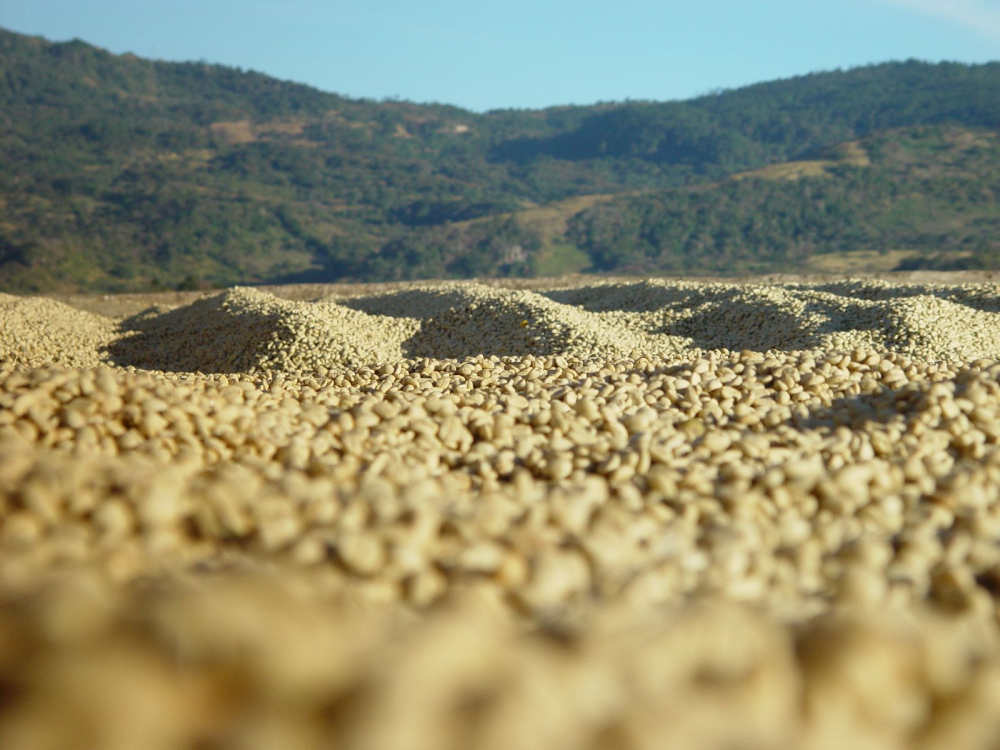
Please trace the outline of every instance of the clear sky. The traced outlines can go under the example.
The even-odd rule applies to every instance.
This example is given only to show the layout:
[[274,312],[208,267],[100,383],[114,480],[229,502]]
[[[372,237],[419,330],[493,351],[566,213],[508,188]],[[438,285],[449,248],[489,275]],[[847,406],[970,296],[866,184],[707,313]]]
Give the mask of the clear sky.
[[908,58],[978,62],[1000,59],[1000,0],[555,0],[85,0],[0,0],[0,27],[62,41],[76,37],[115,52],[167,60],[204,60],[255,70],[349,96],[445,102],[476,110],[639,99],[683,99],[713,90],[823,70]]

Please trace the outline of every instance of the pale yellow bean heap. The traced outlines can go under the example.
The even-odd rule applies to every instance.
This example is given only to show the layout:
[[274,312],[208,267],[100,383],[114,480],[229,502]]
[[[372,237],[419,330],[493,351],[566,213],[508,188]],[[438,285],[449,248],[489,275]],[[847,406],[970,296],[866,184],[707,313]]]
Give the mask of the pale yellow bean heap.
[[463,285],[424,286],[383,295],[298,303],[245,289],[116,324],[53,302],[3,297],[0,367],[0,744],[5,748],[347,747],[360,749],[990,747],[1000,729],[1000,363],[1000,287],[901,287],[861,282],[777,287],[646,282],[606,284],[542,293]]

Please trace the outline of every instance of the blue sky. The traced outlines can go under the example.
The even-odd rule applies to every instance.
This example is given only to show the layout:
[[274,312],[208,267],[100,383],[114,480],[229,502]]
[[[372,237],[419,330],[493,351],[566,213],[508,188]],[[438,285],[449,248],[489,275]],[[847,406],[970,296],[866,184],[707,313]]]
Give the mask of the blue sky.
[[62,41],[76,37],[118,53],[126,52],[166,60],[204,60],[256,70],[350,96],[445,102],[477,110],[633,99],[683,99],[713,90],[823,70],[908,58],[978,62],[1000,59],[1000,0],[618,0],[609,3],[590,0],[209,0],[0,0],[0,27]]

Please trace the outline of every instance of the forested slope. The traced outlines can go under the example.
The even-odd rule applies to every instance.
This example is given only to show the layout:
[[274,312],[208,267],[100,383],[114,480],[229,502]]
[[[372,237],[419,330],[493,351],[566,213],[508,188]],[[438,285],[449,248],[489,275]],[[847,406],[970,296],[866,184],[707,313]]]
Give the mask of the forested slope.
[[[909,249],[911,263],[990,265],[996,256],[997,131],[1000,120],[1000,63],[976,66],[906,62],[804,76],[681,102],[643,102],[474,113],[450,106],[350,99],[256,73],[201,63],[166,63],[113,55],[79,41],[60,44],[0,31],[0,289],[20,291],[59,289],[120,290],[301,280],[419,278],[592,270],[687,272],[776,269],[798,265],[816,254],[862,249]],[[792,172],[774,171],[792,161]]]

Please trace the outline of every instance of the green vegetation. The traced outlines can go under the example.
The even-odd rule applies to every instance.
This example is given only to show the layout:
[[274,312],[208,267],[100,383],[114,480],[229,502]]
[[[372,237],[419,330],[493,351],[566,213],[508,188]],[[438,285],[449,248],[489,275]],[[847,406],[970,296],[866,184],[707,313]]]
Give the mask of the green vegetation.
[[576,246],[564,243],[559,244],[553,243],[542,249],[535,258],[532,269],[536,276],[558,276],[586,271],[590,269],[591,259],[588,254]]
[[681,102],[639,102],[477,114],[448,106],[350,99],[241,70],[198,63],[171,64],[113,55],[78,41],[60,44],[0,31],[0,289],[18,291],[71,290],[118,291],[266,282],[403,279],[596,271],[677,273],[767,271],[815,267],[818,256],[847,252],[905,253],[900,262],[910,266],[992,268],[1000,264],[997,197],[1000,65],[897,63],[799,77]]
[[946,126],[927,126],[891,131],[861,143],[872,154],[872,166],[829,166],[826,174],[787,180],[780,171],[773,176],[751,176],[729,179],[707,189],[676,189],[617,199],[575,215],[567,235],[577,246],[587,248],[597,270],[622,272],[743,273],[816,268],[815,256],[864,250],[886,253],[903,248],[912,251],[900,264],[903,268],[1000,268],[1000,139],[995,132]]

